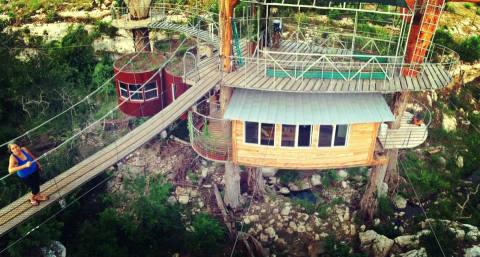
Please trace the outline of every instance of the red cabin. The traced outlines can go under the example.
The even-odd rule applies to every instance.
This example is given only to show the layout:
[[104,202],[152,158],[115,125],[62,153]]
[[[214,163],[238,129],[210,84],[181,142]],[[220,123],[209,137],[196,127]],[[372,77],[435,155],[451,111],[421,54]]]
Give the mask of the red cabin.
[[[115,83],[119,105],[121,103],[120,110],[124,113],[133,116],[151,116],[157,113],[167,105],[165,101],[164,90],[162,79],[162,72],[157,69],[164,63],[166,59],[163,54],[148,52],[143,52],[131,60],[137,53],[133,53],[125,55],[115,61],[114,65],[115,79]],[[143,88],[141,86],[146,83]]]

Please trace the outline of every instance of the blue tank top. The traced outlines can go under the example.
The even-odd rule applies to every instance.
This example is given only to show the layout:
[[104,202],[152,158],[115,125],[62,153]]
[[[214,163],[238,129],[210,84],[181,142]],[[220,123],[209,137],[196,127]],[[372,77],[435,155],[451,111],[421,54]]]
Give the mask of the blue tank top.
[[21,166],[25,164],[29,161],[33,163],[31,165],[29,168],[25,168],[18,171],[17,170],[17,175],[22,178],[24,178],[35,172],[37,169],[37,163],[33,161],[33,158],[27,153],[22,148],[21,152],[25,155],[26,159],[27,160],[21,160],[20,158],[13,154],[12,155],[16,158],[18,167],[19,166]]

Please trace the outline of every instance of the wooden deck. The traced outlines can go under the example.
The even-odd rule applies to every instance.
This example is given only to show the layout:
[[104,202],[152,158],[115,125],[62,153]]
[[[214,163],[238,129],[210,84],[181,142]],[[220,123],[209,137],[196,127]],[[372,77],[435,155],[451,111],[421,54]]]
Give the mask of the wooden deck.
[[33,207],[29,202],[29,194],[25,195],[9,205],[0,210],[0,235],[4,235],[8,231],[42,210],[58,200],[60,195],[66,195],[96,176],[123,158],[158,134],[185,112],[197,101],[217,84],[221,78],[221,73],[213,69],[210,72],[202,73],[202,78],[191,83],[192,87],[171,104],[140,126],[129,133],[63,173],[59,175],[55,178],[56,184],[53,179],[40,186],[42,192],[50,196],[49,200],[40,204],[39,206]]
[[409,112],[404,112],[399,129],[387,129],[382,132],[382,129],[378,134],[378,139],[384,149],[405,148],[413,148],[422,144],[426,139],[428,135],[428,127],[422,124],[421,126],[414,125],[409,122],[413,119],[413,114]]

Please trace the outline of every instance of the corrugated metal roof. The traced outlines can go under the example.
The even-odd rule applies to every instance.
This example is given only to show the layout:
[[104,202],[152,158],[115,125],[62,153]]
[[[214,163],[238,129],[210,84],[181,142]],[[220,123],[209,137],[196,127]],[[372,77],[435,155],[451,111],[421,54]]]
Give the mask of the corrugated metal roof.
[[258,122],[284,124],[349,124],[360,123],[383,122],[393,121],[394,117],[382,95],[374,93],[363,93],[359,94],[349,93],[328,94],[316,93],[305,94],[301,93],[263,91],[257,90],[235,89],[232,97],[224,115],[224,119]]

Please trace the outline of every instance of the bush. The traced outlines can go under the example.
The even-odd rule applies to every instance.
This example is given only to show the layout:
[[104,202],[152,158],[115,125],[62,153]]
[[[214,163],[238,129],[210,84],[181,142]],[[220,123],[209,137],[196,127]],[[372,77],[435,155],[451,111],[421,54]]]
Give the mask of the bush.
[[334,184],[340,180],[340,179],[336,171],[337,170],[329,170],[325,172],[321,179],[322,185],[326,187],[332,186]]
[[392,204],[389,198],[385,196],[380,196],[378,199],[377,216],[379,216],[381,218],[387,218],[393,215],[394,213],[394,209]]
[[[435,230],[435,235],[431,232],[426,235],[422,235],[420,238],[420,245],[426,248],[428,256],[453,256],[458,247],[458,239],[456,239],[456,236],[447,226],[440,222],[434,222],[432,225],[434,232]],[[443,254],[439,247],[439,243],[442,246]],[[438,238],[438,243],[436,242]]]
[[117,36],[118,29],[116,27],[112,26],[110,22],[101,21],[97,21],[95,24],[95,32],[97,32],[99,34],[104,34],[110,37],[111,38],[113,38]]
[[458,48],[456,49],[462,60],[469,62],[473,62],[479,60],[480,60],[480,37],[479,35],[475,35],[468,38],[461,42]]
[[455,49],[457,48],[456,42],[454,40],[453,36],[447,29],[443,28],[441,28],[436,31],[434,38],[434,43],[437,44],[448,47],[448,48]]
[[446,11],[454,14],[456,13],[454,4],[451,3],[447,3],[445,7],[445,9]]
[[288,185],[288,183],[297,181],[299,178],[298,172],[293,170],[279,170],[276,175],[279,179],[281,184]]
[[342,16],[339,10],[333,9],[331,11],[330,9],[327,15],[327,17],[331,20],[339,20],[343,17]]
[[463,6],[467,9],[471,9],[473,6],[473,4],[471,3],[464,3]]
[[331,257],[365,257],[368,255],[361,253],[351,253],[351,248],[346,244],[342,242],[338,242],[335,236],[334,235],[330,235],[325,238],[325,252],[320,256]]
[[188,247],[193,256],[211,256],[216,253],[220,250],[221,243],[223,243],[226,234],[225,230],[218,221],[207,214],[202,213],[195,216],[192,222],[192,226],[193,230],[188,236]]

